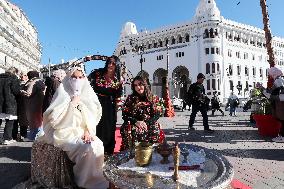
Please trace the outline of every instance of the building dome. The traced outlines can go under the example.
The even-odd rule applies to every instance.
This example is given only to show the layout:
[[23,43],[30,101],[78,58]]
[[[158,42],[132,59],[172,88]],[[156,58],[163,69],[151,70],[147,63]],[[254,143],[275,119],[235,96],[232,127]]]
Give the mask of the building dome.
[[220,19],[220,12],[216,4],[215,0],[200,0],[199,4],[196,10],[195,17],[198,20],[211,19],[209,20],[216,19]]
[[135,24],[131,22],[127,22],[123,27],[121,33],[121,37],[133,34],[137,34],[136,24],[135,26]]

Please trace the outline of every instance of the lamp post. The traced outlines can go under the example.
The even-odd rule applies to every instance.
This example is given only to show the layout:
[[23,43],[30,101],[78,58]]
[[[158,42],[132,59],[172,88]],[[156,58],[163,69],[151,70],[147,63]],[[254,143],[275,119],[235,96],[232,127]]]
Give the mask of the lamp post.
[[[264,28],[266,43],[267,52],[269,57],[269,61],[270,67],[274,67],[275,63],[275,59],[272,46],[272,37],[269,25],[269,18],[267,9],[266,0],[260,0],[260,5],[262,10],[263,20]],[[269,88],[271,88],[273,84],[273,78],[269,76],[268,75],[268,79],[267,86]]]
[[165,97],[163,97],[165,101],[165,112],[164,116],[167,117],[173,117],[175,116],[174,109],[171,102],[169,91],[168,79],[169,71],[169,54],[168,49],[169,51],[169,46],[170,45],[166,44],[167,53],[167,57],[166,72],[166,76],[165,89],[165,93],[162,95]]
[[144,51],[144,46],[141,44],[142,45],[138,46],[138,51],[140,55],[140,69],[141,73],[143,69],[142,65],[143,61],[143,56],[142,58]]

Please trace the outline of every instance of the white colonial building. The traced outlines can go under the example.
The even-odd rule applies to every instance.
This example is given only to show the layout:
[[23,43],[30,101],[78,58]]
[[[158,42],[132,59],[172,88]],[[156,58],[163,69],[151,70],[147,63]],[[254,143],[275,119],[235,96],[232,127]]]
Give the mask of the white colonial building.
[[[163,83],[167,74],[167,67],[171,95],[179,98],[183,98],[189,84],[196,81],[196,75],[200,72],[207,76],[204,83],[207,95],[211,96],[214,91],[218,91],[221,98],[224,102],[233,90],[240,97],[248,97],[250,89],[254,86],[256,82],[261,82],[265,87],[267,80],[267,70],[269,67],[264,31],[262,29],[232,21],[222,17],[216,4],[215,0],[200,0],[194,18],[188,22],[160,28],[152,31],[147,31],[137,32],[135,24],[130,22],[126,23],[121,32],[120,39],[116,48],[115,53],[127,68],[127,73],[134,76],[141,73],[149,77],[150,84],[153,92],[161,96],[163,89]],[[284,66],[284,38],[273,37],[273,45],[276,61],[276,65],[283,70]],[[129,93],[129,86],[125,90]]]
[[8,1],[4,0],[0,0],[0,68],[5,70],[12,66],[16,67],[21,71],[35,70],[39,70],[41,55],[41,46],[38,40],[38,34],[35,28],[21,9]]

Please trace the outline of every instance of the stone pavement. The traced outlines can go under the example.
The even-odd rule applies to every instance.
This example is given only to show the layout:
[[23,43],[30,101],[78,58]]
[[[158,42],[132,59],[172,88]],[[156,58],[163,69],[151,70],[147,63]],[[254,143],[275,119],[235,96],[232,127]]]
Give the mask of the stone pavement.
[[[187,131],[190,112],[186,111],[184,112],[176,112],[175,118],[160,118],[160,122],[166,134],[168,141],[176,141],[190,143],[212,149],[214,149],[225,156],[230,161],[234,168],[235,174],[234,178],[251,187],[257,189],[284,189],[284,143],[276,143],[272,142],[270,137],[263,137],[259,136],[256,128],[249,124],[249,113],[239,112],[237,117],[229,117],[227,111],[224,117],[217,113],[215,117],[209,116],[209,123],[211,128],[215,130],[214,134],[203,133],[202,118],[199,113],[195,125],[196,131]],[[12,144],[7,146],[0,146],[0,189],[9,189],[28,178],[30,174],[30,155],[32,143],[21,142]],[[121,117],[119,112],[118,127],[122,122]],[[3,133],[3,126],[1,126],[0,133]]]

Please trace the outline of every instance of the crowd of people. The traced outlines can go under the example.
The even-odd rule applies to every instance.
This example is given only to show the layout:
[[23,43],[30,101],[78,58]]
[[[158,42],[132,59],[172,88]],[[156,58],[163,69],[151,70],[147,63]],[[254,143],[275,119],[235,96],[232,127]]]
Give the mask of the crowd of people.
[[[20,72],[15,68],[11,68],[0,74],[0,121],[5,120],[5,125],[2,144],[7,145],[16,141],[32,141],[36,139],[55,146],[65,151],[71,161],[75,163],[73,168],[76,184],[83,188],[107,188],[107,183],[102,172],[103,164],[106,157],[113,155],[115,146],[115,135],[117,116],[117,101],[121,97],[123,86],[120,75],[118,60],[117,56],[110,56],[106,62],[104,68],[95,70],[87,77],[82,67],[74,67],[66,72],[62,70],[55,70],[52,75],[44,80],[40,79],[38,71]],[[131,85],[132,93],[128,95],[121,109],[123,122],[120,131],[122,138],[121,151],[133,148],[138,142],[161,143],[164,139],[164,135],[158,121],[162,113],[162,107],[158,104],[159,100],[156,96],[152,94],[147,81],[142,76],[136,76],[132,81]],[[203,118],[204,132],[215,133],[208,125],[208,113],[210,100],[205,93],[203,83],[205,79],[205,74],[199,73],[196,82],[191,84],[186,95],[185,103],[191,107],[191,113],[188,126],[189,131],[195,130],[194,125],[196,115],[199,111]],[[282,128],[276,140],[278,142],[284,141],[284,122],[283,118],[284,88],[283,72],[273,69],[269,71],[275,82],[272,89],[267,92],[260,90],[265,95],[272,100],[274,115],[282,124]],[[226,105],[229,109],[229,116],[236,116],[236,108],[239,104],[239,98],[232,92]],[[217,110],[224,116],[217,90],[211,99],[212,117]]]

